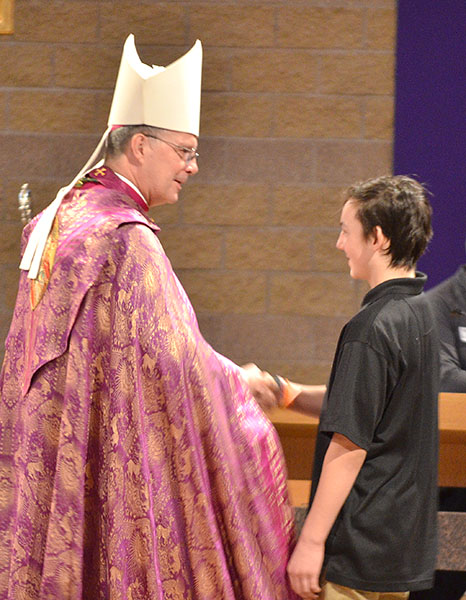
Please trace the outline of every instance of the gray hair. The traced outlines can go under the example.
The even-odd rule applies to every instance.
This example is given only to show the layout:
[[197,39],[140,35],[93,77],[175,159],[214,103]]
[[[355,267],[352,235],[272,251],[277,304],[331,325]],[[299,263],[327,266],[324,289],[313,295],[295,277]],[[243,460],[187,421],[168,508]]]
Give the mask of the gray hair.
[[130,140],[135,134],[140,133],[150,135],[157,135],[161,132],[167,131],[161,128],[140,124],[142,125],[135,125],[123,126],[113,130],[109,134],[106,142],[105,155],[105,159],[114,158],[124,153]]

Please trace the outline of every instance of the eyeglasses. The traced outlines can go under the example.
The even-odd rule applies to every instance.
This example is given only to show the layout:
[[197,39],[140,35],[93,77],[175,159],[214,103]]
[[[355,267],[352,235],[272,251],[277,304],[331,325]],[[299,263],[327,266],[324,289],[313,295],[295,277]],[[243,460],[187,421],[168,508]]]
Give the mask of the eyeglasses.
[[176,144],[163,139],[153,135],[144,133],[143,135],[163,142],[172,147],[181,159],[182,158],[185,162],[186,167],[193,159],[199,159],[199,154],[195,148],[189,148],[182,146]]

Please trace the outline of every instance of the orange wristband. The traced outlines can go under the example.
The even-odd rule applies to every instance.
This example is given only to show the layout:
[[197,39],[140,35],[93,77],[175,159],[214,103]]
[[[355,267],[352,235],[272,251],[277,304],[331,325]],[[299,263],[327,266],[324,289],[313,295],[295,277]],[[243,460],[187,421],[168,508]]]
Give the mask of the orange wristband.
[[296,397],[292,395],[291,388],[290,384],[288,379],[284,378],[281,379],[285,382],[283,387],[282,396],[281,403],[282,401],[282,407],[284,408],[288,408],[293,402],[295,398]]
[[290,384],[288,379],[277,375],[271,375],[277,384],[280,395],[280,403],[282,408],[286,408],[290,406],[294,401],[295,397],[292,393]]

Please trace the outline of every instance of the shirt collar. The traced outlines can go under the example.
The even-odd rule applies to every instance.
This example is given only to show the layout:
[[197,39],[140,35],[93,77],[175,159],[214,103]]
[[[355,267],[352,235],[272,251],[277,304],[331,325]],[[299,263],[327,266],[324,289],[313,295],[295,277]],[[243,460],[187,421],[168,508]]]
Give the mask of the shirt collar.
[[392,279],[382,282],[370,290],[365,296],[362,302],[362,307],[363,307],[374,302],[380,298],[387,295],[395,295],[399,294],[404,295],[419,295],[422,291],[427,280],[427,276],[424,273],[417,271],[415,278],[409,277]]
[[147,208],[149,207],[147,201],[141,192],[134,183],[133,183],[128,179],[119,173],[115,171],[114,170],[115,175],[116,175],[125,183],[130,187],[140,196],[146,207]]
[[460,285],[463,289],[465,292],[466,290],[466,264],[464,264],[459,267],[455,275],[459,281]]
[[117,189],[132,199],[139,208],[146,212],[148,211],[148,203],[138,188],[133,183],[123,176],[117,173],[112,169],[104,164],[91,170],[82,181],[84,185],[97,182],[110,189]]

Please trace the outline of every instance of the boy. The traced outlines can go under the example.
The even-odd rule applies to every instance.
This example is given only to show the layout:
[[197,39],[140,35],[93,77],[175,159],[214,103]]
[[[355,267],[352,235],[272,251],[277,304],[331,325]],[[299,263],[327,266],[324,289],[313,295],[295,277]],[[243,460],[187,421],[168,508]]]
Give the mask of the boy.
[[[415,266],[431,237],[431,208],[424,189],[417,181],[405,176],[386,176],[352,186],[347,190],[341,216],[341,230],[336,247],[346,253],[352,278],[367,281],[370,287],[360,310],[342,329],[322,410],[316,447],[310,508],[298,542],[288,566],[292,587],[302,598],[389,600],[409,598],[409,591],[428,587],[432,584],[436,555],[438,345],[431,313],[422,293],[426,276],[415,271]],[[284,390],[286,397],[295,396],[292,407],[305,411],[306,387],[285,383]],[[317,412],[314,403],[309,412]]]

